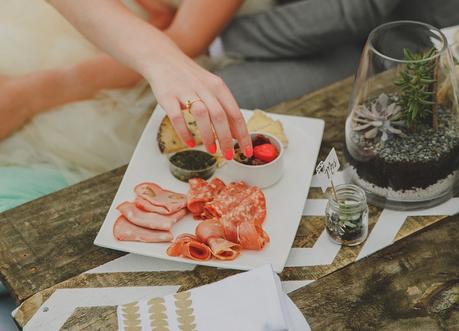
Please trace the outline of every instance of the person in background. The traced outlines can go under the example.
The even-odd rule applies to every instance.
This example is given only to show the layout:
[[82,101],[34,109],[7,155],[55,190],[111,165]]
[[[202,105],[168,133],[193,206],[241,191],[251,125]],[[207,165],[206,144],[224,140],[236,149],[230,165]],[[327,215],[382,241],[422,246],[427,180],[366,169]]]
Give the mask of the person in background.
[[283,101],[299,97],[309,92],[354,74],[357,68],[362,47],[371,30],[383,23],[394,20],[415,20],[425,22],[439,28],[459,25],[459,0],[433,0],[427,1],[405,0],[278,0],[278,6],[251,16],[235,18],[221,36],[223,47],[226,55],[236,58],[240,61],[216,72],[226,83],[242,107],[250,109],[270,107]]
[[232,18],[244,0],[228,0],[218,3],[211,0],[184,0],[177,11],[159,0],[138,0],[150,14],[150,23],[145,22],[131,12],[119,1],[101,0],[96,2],[90,1],[48,0],[52,5],[91,41],[111,55],[102,55],[79,64],[36,73],[13,79],[1,77],[0,112],[0,139],[8,135],[36,114],[62,104],[91,98],[100,90],[132,86],[143,77],[149,82],[158,101],[168,114],[178,134],[192,148],[195,142],[185,123],[182,110],[187,107],[196,119],[204,144],[210,153],[215,153],[217,149],[214,133],[226,159],[233,159],[232,138],[238,139],[246,155],[252,156],[252,145],[239,106],[221,78],[203,69],[191,59],[205,52],[210,44]]
[[[0,140],[8,137],[37,115],[67,104],[94,98],[101,90],[131,88],[145,78],[151,86],[158,101],[167,112],[180,136],[190,146],[194,146],[195,142],[184,121],[182,111],[190,101],[189,111],[195,116],[205,145],[209,152],[216,153],[218,143],[227,160],[233,157],[232,138],[241,142],[247,156],[252,154],[251,141],[237,103],[229,90],[220,78],[195,63],[192,58],[206,53],[210,44],[231,20],[243,4],[244,0],[226,0],[222,3],[211,0],[184,0],[172,7],[166,0],[135,0],[149,19],[144,20],[137,16],[120,1],[102,0],[96,2],[87,0],[82,1],[50,0],[51,4],[73,23],[95,44],[107,52],[77,63],[15,76],[0,75]],[[36,130],[8,139],[8,146],[2,151],[0,169],[0,212],[57,190],[103,171],[107,171],[126,162],[135,145],[135,138],[126,141],[124,131],[136,132],[129,137],[139,135],[147,117],[132,116],[132,123],[126,123],[132,103],[126,102],[124,115],[114,111],[109,112],[110,105],[96,109],[98,104],[82,104],[74,109],[81,115],[58,112],[51,113]],[[27,143],[27,151],[20,142],[29,140],[43,143]],[[132,10],[135,1],[126,1]],[[91,117],[101,122],[95,123],[88,114],[99,114]],[[52,146],[51,152],[44,153],[48,146]],[[123,99],[124,94],[118,93],[118,99]],[[43,8],[43,4],[35,4],[36,8]],[[119,145],[116,149],[108,143]],[[152,107],[142,106],[143,111]],[[26,152],[37,155],[25,156]],[[68,122],[77,119],[73,125]],[[123,130],[119,131],[124,120]],[[116,151],[110,154],[107,150]]]

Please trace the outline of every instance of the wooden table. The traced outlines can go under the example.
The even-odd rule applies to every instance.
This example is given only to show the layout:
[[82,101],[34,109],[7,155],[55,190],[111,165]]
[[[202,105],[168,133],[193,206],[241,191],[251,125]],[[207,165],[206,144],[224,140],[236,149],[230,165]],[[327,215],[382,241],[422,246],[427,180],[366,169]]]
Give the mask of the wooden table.
[[[459,241],[457,217],[447,219],[443,215],[408,216],[395,237],[396,243],[368,257],[355,262],[363,246],[341,248],[330,264],[286,267],[280,278],[285,281],[315,280],[313,283],[290,294],[307,318],[313,328],[322,329],[426,329],[452,329],[459,324]],[[95,274],[83,272],[120,257],[126,253],[100,248],[92,244],[125,171],[123,167],[0,214],[0,275],[20,306],[14,317],[19,326],[24,326],[51,295],[59,288],[92,288],[134,286],[178,285],[183,290],[218,280],[237,272],[206,267],[197,267],[191,270],[175,271],[102,273]],[[344,138],[344,124],[352,82],[350,78],[295,100],[284,103],[269,110],[276,113],[324,118],[326,126],[320,155],[322,159],[333,145],[341,158]],[[64,325],[64,329],[109,329],[117,327],[114,307],[77,308]],[[313,247],[324,229],[322,216],[303,216],[293,247]],[[370,232],[381,217],[382,210],[370,207]],[[320,189],[312,188],[307,199],[324,199]]]

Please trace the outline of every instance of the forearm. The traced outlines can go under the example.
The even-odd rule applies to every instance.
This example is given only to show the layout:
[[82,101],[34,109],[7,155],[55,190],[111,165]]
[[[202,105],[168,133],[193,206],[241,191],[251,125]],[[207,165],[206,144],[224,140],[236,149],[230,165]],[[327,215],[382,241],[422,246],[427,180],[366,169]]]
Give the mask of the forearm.
[[161,32],[129,11],[121,2],[110,0],[81,0],[77,1],[69,0],[50,0],[49,2],[81,32],[91,41],[119,61],[145,76],[149,75],[149,67],[163,60],[166,54],[178,54],[176,45],[166,36]]
[[354,42],[365,37],[373,28],[386,20],[401,0],[309,0],[307,1],[300,1],[252,16],[237,18],[223,34],[223,40],[226,51],[240,54],[248,58],[287,58],[305,56],[329,49],[335,45],[350,42]]
[[223,1],[207,0],[184,0],[182,4],[179,8],[173,22],[168,29],[165,30],[166,35],[170,37],[184,53],[191,57],[197,56],[205,52],[211,43],[221,32],[232,19],[235,14],[242,4],[242,0],[227,0]]

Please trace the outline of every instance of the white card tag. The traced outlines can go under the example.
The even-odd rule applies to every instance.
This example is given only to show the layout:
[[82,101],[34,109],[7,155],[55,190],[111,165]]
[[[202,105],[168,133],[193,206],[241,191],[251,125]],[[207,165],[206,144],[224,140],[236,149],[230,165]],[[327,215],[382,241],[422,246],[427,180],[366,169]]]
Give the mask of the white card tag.
[[321,186],[322,191],[325,193],[330,184],[340,167],[340,164],[336,152],[333,147],[325,160],[326,161],[322,161],[317,165],[316,170],[317,175],[319,175]]

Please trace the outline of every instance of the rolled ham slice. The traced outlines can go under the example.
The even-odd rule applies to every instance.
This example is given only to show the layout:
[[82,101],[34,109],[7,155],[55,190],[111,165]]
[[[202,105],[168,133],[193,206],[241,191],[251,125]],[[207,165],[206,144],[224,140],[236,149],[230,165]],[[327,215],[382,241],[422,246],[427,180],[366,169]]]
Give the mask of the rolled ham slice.
[[118,206],[117,209],[127,220],[134,224],[145,228],[157,230],[170,231],[173,225],[178,221],[185,216],[187,212],[185,208],[178,211],[173,214],[167,215],[163,215],[151,212],[146,212],[138,208],[135,203],[129,202],[124,202]]
[[[166,190],[163,189],[158,185],[154,183],[143,183],[136,186],[134,190],[138,198],[144,199],[139,203],[142,209],[149,211],[161,213],[166,214],[172,214],[186,207],[187,199],[186,195],[181,194]],[[159,211],[164,209],[166,212]],[[160,209],[156,208],[160,206]]]
[[211,250],[208,246],[201,242],[194,236],[190,234],[182,234],[171,244],[167,250],[167,254],[170,256],[183,256],[183,257],[198,261],[204,261],[209,260],[212,256]]
[[196,228],[196,235],[200,241],[207,244],[210,248],[213,256],[221,260],[233,260],[239,256],[240,252],[241,246],[235,243],[229,241],[224,238],[224,230],[222,225],[218,221],[214,220],[209,220],[200,223]]
[[192,213],[194,217],[198,219],[202,218],[205,204],[211,201],[225,188],[225,184],[219,179],[215,178],[209,182],[199,178],[194,178],[189,180],[189,187],[187,205],[188,210]]
[[261,226],[258,226],[249,222],[245,222],[238,225],[237,229],[238,235],[238,241],[242,248],[250,250],[262,250],[267,243],[269,243],[269,237],[265,231],[263,230]]
[[136,225],[128,221],[124,216],[120,216],[115,222],[113,229],[113,234],[117,240],[124,241],[136,241],[148,243],[153,243],[168,242],[172,241],[173,237],[172,233],[169,231],[162,231],[147,229]]

